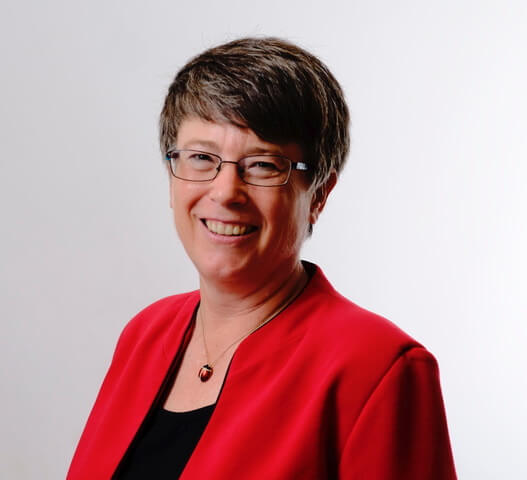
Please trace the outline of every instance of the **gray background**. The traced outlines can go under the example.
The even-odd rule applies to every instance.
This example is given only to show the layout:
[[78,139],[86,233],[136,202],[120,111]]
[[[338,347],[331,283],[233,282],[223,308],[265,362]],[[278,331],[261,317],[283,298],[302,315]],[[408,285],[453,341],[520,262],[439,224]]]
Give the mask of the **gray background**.
[[164,94],[178,66],[204,48],[245,34],[285,36],[318,54],[341,81],[351,106],[353,146],[349,164],[302,256],[320,264],[336,287],[355,302],[386,316],[424,343],[438,358],[457,467],[461,479],[527,479],[526,453],[526,272],[527,138],[526,3],[521,1],[409,1],[369,0],[342,2],[278,1],[252,2],[100,1],[2,1],[0,8],[1,91],[1,308],[0,363],[1,372],[0,477],[8,479],[62,479],[122,328],[134,313],[159,297],[196,288],[198,279],[174,233],[169,209],[167,179],[158,153],[156,122]]

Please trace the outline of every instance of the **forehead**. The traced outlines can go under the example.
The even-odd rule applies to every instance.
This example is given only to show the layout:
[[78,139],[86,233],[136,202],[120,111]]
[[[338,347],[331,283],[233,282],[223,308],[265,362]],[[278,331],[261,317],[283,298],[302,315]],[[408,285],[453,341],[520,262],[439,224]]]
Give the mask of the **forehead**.
[[257,136],[250,128],[223,121],[210,121],[197,117],[187,117],[181,123],[178,129],[176,144],[177,149],[197,149],[219,154],[246,155],[258,153],[273,153],[284,156],[296,162],[302,161],[302,154],[300,146],[295,143],[278,144],[266,141]]

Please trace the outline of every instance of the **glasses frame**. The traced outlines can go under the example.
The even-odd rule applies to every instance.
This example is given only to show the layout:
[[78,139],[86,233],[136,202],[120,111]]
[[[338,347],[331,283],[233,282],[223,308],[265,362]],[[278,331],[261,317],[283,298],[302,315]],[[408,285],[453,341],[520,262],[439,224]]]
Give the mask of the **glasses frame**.
[[[227,161],[222,159],[219,155],[200,150],[186,149],[171,149],[166,153],[165,158],[169,165],[171,173],[174,177],[184,181],[198,183],[211,182],[216,178],[220,171],[223,164],[232,164],[239,167],[239,162],[243,160],[255,157],[278,157],[288,161],[290,165],[286,180],[279,184],[267,185],[257,184],[246,181],[242,175],[240,168],[237,168],[238,177],[246,184],[261,187],[276,187],[286,185],[290,178],[292,170],[305,171],[309,171],[309,165],[304,162],[294,162],[288,158],[282,155],[268,153],[248,155],[237,161]],[[219,162],[216,168],[216,172],[212,178],[204,180],[191,180],[180,177],[175,174],[173,166],[173,161],[177,160],[171,156],[185,151],[188,152],[194,152],[200,154],[205,154],[218,159]]]

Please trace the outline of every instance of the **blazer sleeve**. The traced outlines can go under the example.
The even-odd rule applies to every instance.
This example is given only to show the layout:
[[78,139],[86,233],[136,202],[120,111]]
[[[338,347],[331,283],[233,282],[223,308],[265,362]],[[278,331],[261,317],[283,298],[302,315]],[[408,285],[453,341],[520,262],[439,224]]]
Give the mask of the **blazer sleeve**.
[[366,402],[345,443],[339,466],[339,478],[358,480],[455,480],[456,476],[447,427],[444,407],[440,387],[437,363],[432,355],[422,347],[414,347],[400,355],[384,375]]

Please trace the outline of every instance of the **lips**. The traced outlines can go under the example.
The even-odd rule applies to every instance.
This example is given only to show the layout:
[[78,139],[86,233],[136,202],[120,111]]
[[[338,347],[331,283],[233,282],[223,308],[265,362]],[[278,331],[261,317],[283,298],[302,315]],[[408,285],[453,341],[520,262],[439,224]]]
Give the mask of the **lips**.
[[219,235],[228,236],[241,236],[246,235],[256,230],[256,227],[253,225],[242,223],[229,223],[213,220],[203,219],[202,221],[209,231]]

